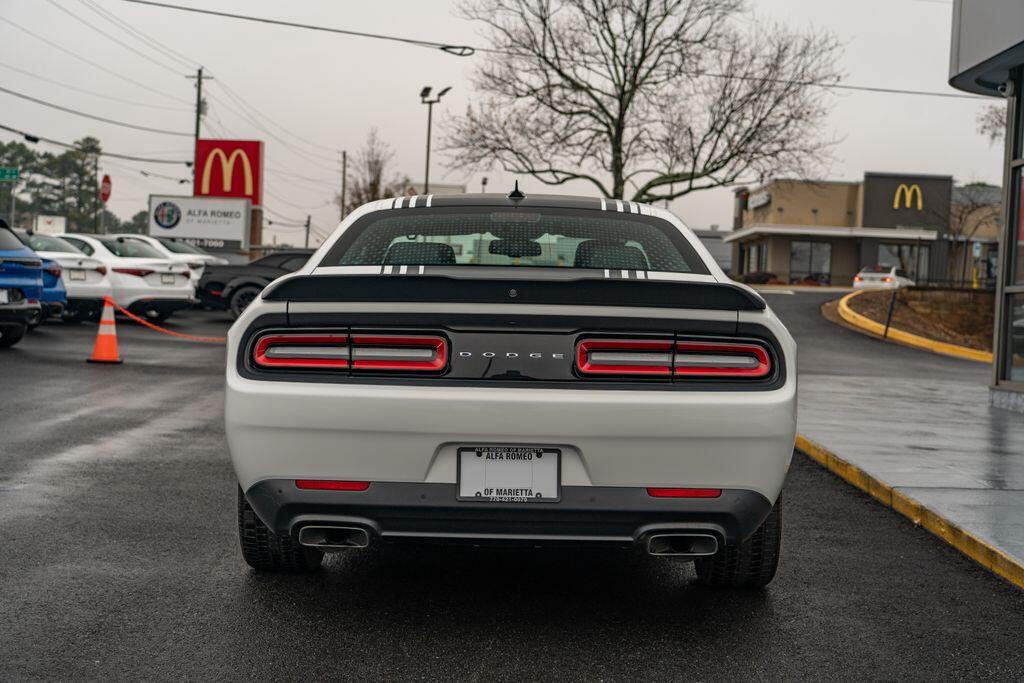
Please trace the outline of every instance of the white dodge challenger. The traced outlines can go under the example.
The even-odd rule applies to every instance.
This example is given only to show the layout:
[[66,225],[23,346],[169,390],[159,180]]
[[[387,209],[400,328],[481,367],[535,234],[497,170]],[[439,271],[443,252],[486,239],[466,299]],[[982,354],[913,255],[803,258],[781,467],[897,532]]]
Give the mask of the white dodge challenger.
[[231,327],[228,339],[225,427],[238,483],[238,525],[243,558],[257,570],[313,571],[328,552],[385,542],[418,541],[538,545],[579,543],[639,548],[648,554],[693,560],[701,583],[737,587],[763,586],[773,578],[778,564],[781,522],[778,498],[789,466],[796,426],[796,345],[759,294],[728,279],[690,230],[668,211],[628,201],[564,196],[523,196],[518,190],[506,195],[424,195],[375,201],[350,214],[300,271],[274,281]]

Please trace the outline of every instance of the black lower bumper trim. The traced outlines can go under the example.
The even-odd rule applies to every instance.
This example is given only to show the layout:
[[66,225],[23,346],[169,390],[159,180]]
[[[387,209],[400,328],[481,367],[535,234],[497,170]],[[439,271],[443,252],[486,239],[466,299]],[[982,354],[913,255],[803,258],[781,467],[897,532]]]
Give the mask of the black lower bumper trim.
[[134,302],[128,306],[128,310],[138,315],[144,314],[150,312],[161,314],[171,313],[189,308],[193,303],[193,299],[145,299]]
[[304,525],[334,524],[364,527],[375,540],[439,540],[447,542],[524,542],[535,544],[583,543],[633,545],[655,531],[711,533],[722,543],[732,543],[750,536],[768,515],[773,504],[760,494],[749,490],[723,490],[719,498],[653,498],[639,487],[562,487],[559,503],[524,503],[457,502],[455,484],[429,483],[374,483],[364,492],[306,490],[297,488],[293,480],[272,479],[255,483],[245,494],[256,513],[276,534],[296,536]]

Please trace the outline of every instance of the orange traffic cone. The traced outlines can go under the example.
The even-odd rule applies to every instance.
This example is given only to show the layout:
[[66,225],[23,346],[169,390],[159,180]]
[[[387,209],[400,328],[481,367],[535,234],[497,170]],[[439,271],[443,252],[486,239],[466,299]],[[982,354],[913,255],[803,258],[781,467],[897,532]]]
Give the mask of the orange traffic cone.
[[119,364],[123,362],[119,357],[117,343],[113,299],[108,295],[104,300],[104,306],[99,324],[93,352],[91,357],[86,360],[93,363]]

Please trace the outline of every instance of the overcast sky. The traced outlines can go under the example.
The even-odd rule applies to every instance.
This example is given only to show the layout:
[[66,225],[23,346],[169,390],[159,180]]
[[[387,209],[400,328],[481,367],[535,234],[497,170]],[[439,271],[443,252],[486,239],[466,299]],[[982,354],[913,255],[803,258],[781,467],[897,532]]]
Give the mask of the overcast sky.
[[[212,76],[208,136],[226,135],[266,140],[265,204],[272,219],[301,220],[308,213],[322,230],[333,229],[338,219],[330,198],[340,180],[337,150],[357,150],[373,126],[396,150],[393,171],[419,181],[423,176],[426,109],[417,98],[422,85],[453,88],[435,111],[435,122],[464,110],[474,96],[469,80],[475,60],[396,43],[249,23],[131,4],[118,0],[88,0],[204,67]],[[0,21],[0,83],[10,89],[108,118],[190,134],[193,126],[194,81],[185,79],[187,69],[164,55],[146,49],[77,0],[53,0],[62,7],[153,57],[152,63],[105,38],[45,0],[0,0],[0,16],[113,72],[151,88],[147,90],[83,62]],[[828,179],[859,179],[865,171],[951,174],[959,181],[1000,182],[1001,151],[975,132],[975,119],[986,101],[845,92],[834,95],[828,129],[839,139]],[[954,92],[947,82],[952,3],[934,0],[752,0],[750,10],[757,18],[781,21],[797,28],[817,27],[834,32],[846,45],[841,65],[849,84]],[[452,43],[480,43],[479,28],[455,16],[456,0],[309,0],[285,3],[265,0],[167,0],[177,4]],[[165,158],[191,158],[191,139],[125,129],[59,112],[0,93],[0,123],[66,142],[95,134],[107,151]],[[109,208],[124,219],[145,208],[149,193],[188,193],[190,186],[139,174],[140,169],[186,178],[186,168],[104,160],[100,168],[114,179]],[[683,198],[671,207],[693,227],[730,226],[731,191],[714,189]],[[479,191],[481,175],[487,175],[491,192],[511,187],[513,177],[498,170],[473,175],[445,167],[442,154],[434,154],[431,180],[465,184],[468,191]],[[292,145],[281,144],[229,109],[241,109],[223,89],[225,85],[274,122],[266,127]],[[297,242],[301,231],[278,231],[278,240]],[[520,179],[526,191],[546,191],[536,180]],[[95,92],[85,95],[39,77]],[[567,187],[569,191],[591,194],[588,186]],[[0,130],[0,140],[17,137]]]

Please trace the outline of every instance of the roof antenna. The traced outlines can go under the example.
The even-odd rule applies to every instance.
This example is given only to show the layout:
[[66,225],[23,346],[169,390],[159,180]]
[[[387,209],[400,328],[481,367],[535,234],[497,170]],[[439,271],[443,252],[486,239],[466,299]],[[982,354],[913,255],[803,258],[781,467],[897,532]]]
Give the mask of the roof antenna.
[[518,179],[515,182],[514,188],[507,196],[508,199],[516,201],[521,200],[526,198],[526,196],[519,188],[518,183]]

